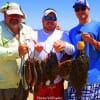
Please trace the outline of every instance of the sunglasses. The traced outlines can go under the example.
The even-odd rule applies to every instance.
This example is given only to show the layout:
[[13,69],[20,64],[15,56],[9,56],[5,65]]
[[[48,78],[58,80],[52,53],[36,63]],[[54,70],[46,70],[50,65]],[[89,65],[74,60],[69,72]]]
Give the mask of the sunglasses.
[[57,17],[55,16],[50,17],[52,16],[44,16],[44,19],[48,21],[56,21],[57,19]]
[[83,7],[76,7],[74,8],[75,12],[84,11],[88,8],[85,6],[81,6]]

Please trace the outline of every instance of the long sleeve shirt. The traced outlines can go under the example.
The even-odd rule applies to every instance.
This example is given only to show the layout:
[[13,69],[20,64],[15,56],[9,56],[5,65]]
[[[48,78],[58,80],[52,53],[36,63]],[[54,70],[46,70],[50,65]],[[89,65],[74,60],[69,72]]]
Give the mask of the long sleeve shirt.
[[[31,54],[34,58],[34,56],[40,60],[44,59],[47,55],[51,51],[53,50],[54,53],[55,51],[54,52],[53,46],[54,42],[58,40],[61,40],[65,42],[66,46],[64,49],[64,53],[65,51],[68,55],[72,55],[73,54],[75,50],[74,47],[70,42],[69,37],[67,32],[64,32],[60,30],[55,30],[54,32],[50,33],[43,32],[45,31],[42,29],[37,31],[33,34],[33,35],[31,39],[30,47],[32,52]],[[41,43],[41,46],[42,44],[44,48],[43,49],[41,52],[37,52],[34,48],[34,44],[33,40],[38,41],[36,42]],[[58,60],[59,61],[60,61],[63,55],[64,54],[60,52],[56,52],[56,53]],[[58,83],[61,79],[61,77],[57,76],[57,77],[54,81],[54,83]]]
[[16,88],[18,87],[20,79],[21,79],[19,73],[21,63],[21,59],[20,59],[18,51],[18,47],[20,43],[23,44],[27,42],[30,38],[31,34],[34,33],[32,29],[26,25],[25,24],[21,24],[20,30],[19,32],[20,36],[19,39],[16,39],[12,32],[6,25],[3,20],[1,23],[0,21],[0,89]]

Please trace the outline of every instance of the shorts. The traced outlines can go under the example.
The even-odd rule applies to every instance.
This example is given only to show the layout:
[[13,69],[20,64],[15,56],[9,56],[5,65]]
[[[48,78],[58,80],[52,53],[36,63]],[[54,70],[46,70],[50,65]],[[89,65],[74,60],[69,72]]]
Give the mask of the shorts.
[[38,91],[38,92],[35,96],[34,94],[34,99],[32,100],[64,100],[64,92],[63,81],[60,81],[60,82],[56,84],[52,87],[48,86],[39,86]]
[[88,84],[83,88],[82,92],[82,96],[79,98],[75,97],[75,89],[73,89],[73,88],[69,83],[68,87],[64,92],[64,100],[100,100],[100,83],[95,84],[97,83],[93,84]]

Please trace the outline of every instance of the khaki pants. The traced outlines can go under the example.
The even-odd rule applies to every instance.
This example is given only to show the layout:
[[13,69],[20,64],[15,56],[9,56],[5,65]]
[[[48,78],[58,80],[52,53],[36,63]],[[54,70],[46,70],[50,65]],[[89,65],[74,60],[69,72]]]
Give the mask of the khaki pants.
[[23,88],[21,83],[20,83],[18,88],[2,89],[0,89],[0,100],[27,100],[28,92],[28,90],[26,90]]

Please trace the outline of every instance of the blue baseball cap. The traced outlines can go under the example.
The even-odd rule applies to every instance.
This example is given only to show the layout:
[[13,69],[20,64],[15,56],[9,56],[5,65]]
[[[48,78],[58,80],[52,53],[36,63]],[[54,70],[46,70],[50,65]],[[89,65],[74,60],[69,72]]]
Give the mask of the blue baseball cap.
[[74,5],[73,6],[74,9],[75,7],[80,5],[85,6],[89,8],[90,8],[89,4],[87,0],[76,0]]

